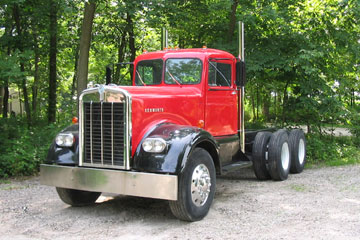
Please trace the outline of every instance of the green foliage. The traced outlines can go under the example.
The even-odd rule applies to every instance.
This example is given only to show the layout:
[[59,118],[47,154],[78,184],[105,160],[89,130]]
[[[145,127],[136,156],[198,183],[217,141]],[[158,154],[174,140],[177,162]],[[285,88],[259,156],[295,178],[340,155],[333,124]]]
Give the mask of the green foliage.
[[343,165],[360,163],[360,149],[358,145],[354,142],[354,137],[337,137],[329,135],[308,134],[306,135],[307,141],[307,160],[308,164],[313,165],[317,165],[336,166]]
[[348,120],[350,127],[350,131],[354,137],[354,141],[356,145],[360,147],[360,113],[359,109],[353,109],[353,113],[352,111],[350,115],[349,113],[349,122]]
[[[282,126],[291,125],[306,125],[319,134],[324,125],[349,124],[355,137],[351,140],[309,134],[309,161],[314,163],[323,159],[347,159],[352,153],[356,156],[356,145],[360,146],[360,98],[360,43],[360,5],[358,0],[309,0],[292,1],[286,0],[266,1],[253,0],[235,1],[221,0],[193,1],[187,0],[173,1],[157,0],[151,1],[104,0],[96,2],[96,12],[93,27],[89,61],[88,80],[97,83],[105,83],[105,66],[111,63],[133,61],[134,54],[139,55],[144,50],[155,51],[160,49],[160,32],[162,27],[169,29],[169,45],[184,48],[210,47],[228,51],[237,56],[235,20],[245,22],[245,34],[247,73],[245,112],[246,128],[264,128],[267,122]],[[36,98],[33,114],[36,122],[46,118],[49,87],[49,1],[3,0],[0,10],[0,87],[21,88],[21,79],[26,79],[26,86],[30,101]],[[58,9],[57,30],[58,35],[57,58],[57,121],[61,122],[76,113],[76,81],[75,74],[79,51],[79,40],[84,9],[84,0],[56,0]],[[60,126],[39,124],[29,130],[25,127],[23,119],[0,120],[0,176],[25,175],[36,171],[38,164],[44,157],[52,138]],[[130,84],[129,67],[118,68],[114,66],[114,84]],[[15,21],[14,9],[18,5],[20,32]],[[22,62],[24,70],[19,69]]]
[[49,125],[41,124],[29,130],[23,120],[18,118],[10,118],[8,119],[0,119],[0,139],[2,140],[0,143],[0,178],[5,178],[13,176],[19,176],[30,175],[38,172],[40,163],[42,163],[45,158],[49,147],[54,137],[64,125]]

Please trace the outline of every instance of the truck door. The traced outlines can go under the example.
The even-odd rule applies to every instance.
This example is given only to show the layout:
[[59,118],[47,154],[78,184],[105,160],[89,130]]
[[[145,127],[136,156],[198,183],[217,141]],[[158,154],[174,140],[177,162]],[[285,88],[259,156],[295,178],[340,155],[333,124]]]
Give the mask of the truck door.
[[235,76],[234,72],[235,72],[233,61],[230,59],[226,60],[222,59],[209,59],[207,73],[207,86],[205,110],[205,129],[214,136],[224,136],[237,134],[237,125],[238,121],[237,112],[237,96],[236,87],[234,83]]

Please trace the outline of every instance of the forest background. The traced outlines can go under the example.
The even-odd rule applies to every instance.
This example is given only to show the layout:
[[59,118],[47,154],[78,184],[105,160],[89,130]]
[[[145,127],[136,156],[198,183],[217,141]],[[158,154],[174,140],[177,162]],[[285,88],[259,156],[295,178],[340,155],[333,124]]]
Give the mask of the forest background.
[[[313,165],[336,165],[360,162],[360,81],[360,2],[356,0],[202,0],[151,0],[147,1],[115,0],[1,0],[0,13],[0,178],[36,174],[40,163],[45,159],[48,147],[58,131],[71,123],[72,116],[76,115],[77,106],[76,102],[77,96],[90,80],[95,83],[105,83],[105,68],[108,64],[118,62],[130,62],[144,50],[153,51],[161,49],[161,28],[166,27],[169,32],[169,46],[184,48],[198,48],[205,45],[209,48],[221,49],[237,55],[237,33],[236,22],[240,20],[245,23],[245,36],[247,72],[246,99],[246,128],[260,128],[269,124],[280,127],[307,126],[308,162]],[[19,92],[25,113],[13,116],[9,113],[9,88]],[[324,129],[341,126],[351,129],[353,137],[337,137],[324,133]],[[126,69],[114,68],[114,82],[118,84],[130,84]]]

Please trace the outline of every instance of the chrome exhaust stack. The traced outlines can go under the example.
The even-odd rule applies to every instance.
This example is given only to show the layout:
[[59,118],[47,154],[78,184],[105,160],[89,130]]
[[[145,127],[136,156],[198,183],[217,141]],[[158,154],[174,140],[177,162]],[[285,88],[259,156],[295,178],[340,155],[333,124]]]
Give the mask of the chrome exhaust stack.
[[[245,91],[244,93],[245,85],[245,72],[243,72],[242,75],[242,83],[239,90],[240,91],[239,102],[239,119],[240,125],[239,123],[240,139],[240,144],[241,150],[244,154],[245,152],[245,136],[244,115],[244,102],[245,96],[244,98]],[[238,23],[238,57],[243,64],[244,66],[242,70],[245,71],[245,60],[244,49],[245,51],[244,42],[244,23],[240,21]]]

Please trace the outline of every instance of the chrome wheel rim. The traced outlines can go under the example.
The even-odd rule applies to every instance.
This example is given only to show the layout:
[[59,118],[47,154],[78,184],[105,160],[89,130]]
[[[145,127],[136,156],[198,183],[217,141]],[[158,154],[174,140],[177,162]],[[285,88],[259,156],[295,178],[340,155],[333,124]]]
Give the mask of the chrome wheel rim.
[[192,175],[191,188],[191,196],[193,204],[197,206],[198,207],[203,206],[206,202],[208,198],[210,191],[211,184],[211,180],[208,168],[203,164],[199,164],[194,170]]
[[300,139],[298,149],[298,157],[300,165],[302,165],[305,159],[305,144],[303,139]]
[[289,168],[290,162],[290,160],[289,147],[287,142],[286,142],[282,145],[281,152],[281,159],[282,167],[285,171]]

